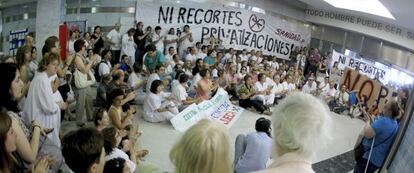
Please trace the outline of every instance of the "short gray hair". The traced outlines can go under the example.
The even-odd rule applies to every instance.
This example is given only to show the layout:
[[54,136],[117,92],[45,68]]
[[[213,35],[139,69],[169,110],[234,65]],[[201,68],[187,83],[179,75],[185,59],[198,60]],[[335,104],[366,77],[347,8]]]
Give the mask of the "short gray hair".
[[299,92],[292,93],[282,100],[275,109],[274,114],[272,119],[276,146],[281,147],[279,148],[291,152],[295,152],[307,157],[312,157],[318,148],[328,143],[331,138],[331,121],[330,112],[327,105],[312,95]]

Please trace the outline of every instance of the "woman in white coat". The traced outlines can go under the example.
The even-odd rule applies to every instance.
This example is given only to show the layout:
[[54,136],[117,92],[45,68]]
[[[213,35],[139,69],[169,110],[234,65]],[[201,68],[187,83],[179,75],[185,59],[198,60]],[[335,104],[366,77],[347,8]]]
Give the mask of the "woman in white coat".
[[60,109],[67,109],[67,105],[64,101],[56,102],[54,101],[54,97],[51,82],[51,78],[56,75],[57,67],[59,63],[59,55],[54,53],[50,53],[45,55],[42,60],[39,66],[39,69],[31,83],[22,116],[26,124],[29,125],[34,120],[38,121],[41,126],[46,128],[55,129],[48,136],[53,142],[56,146],[60,147],[59,130],[60,132]]
[[135,63],[135,59],[134,57],[137,45],[135,44],[133,36],[135,34],[135,30],[136,29],[132,28],[128,30],[127,33],[122,36],[122,46],[121,51],[122,51],[121,55],[128,55],[126,56],[130,57],[130,64],[127,65],[132,65]]
[[179,113],[177,106],[171,101],[172,97],[167,95],[166,94],[162,92],[164,88],[163,83],[161,80],[156,80],[152,82],[151,86],[150,91],[147,92],[147,98],[144,102],[144,107],[143,105],[144,113],[144,118],[146,121],[153,122],[159,122],[167,120],[169,120]]

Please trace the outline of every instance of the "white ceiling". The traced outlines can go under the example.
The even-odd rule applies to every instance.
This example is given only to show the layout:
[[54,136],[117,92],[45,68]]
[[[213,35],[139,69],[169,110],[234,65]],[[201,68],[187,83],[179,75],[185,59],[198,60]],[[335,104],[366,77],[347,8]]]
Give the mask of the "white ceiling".
[[359,16],[363,16],[369,18],[379,20],[401,26],[409,29],[414,30],[414,0],[380,0],[380,1],[390,12],[396,19],[396,20],[389,19],[369,14],[360,12],[342,9],[336,8],[334,7],[322,0],[298,0],[312,7],[328,10],[357,15]]

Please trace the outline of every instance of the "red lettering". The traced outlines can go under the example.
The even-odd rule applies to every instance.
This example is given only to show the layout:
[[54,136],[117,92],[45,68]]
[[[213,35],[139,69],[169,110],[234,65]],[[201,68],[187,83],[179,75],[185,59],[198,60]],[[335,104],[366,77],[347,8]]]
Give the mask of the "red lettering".
[[235,113],[233,112],[226,112],[225,115],[223,115],[220,119],[221,122],[222,120],[225,125],[229,124],[234,117],[235,117]]
[[368,84],[370,85],[370,89],[369,87],[370,91],[368,97],[367,95],[367,100],[371,100],[370,99],[374,90],[374,85],[372,81],[371,80],[368,80],[364,81],[361,85],[359,94],[359,98],[362,98],[362,93],[366,85]]

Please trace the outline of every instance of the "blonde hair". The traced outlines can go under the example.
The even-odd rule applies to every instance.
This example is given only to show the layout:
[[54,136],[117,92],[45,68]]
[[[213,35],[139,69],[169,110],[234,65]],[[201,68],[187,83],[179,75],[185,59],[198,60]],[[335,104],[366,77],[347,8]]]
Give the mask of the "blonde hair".
[[175,172],[178,173],[228,173],[232,172],[232,164],[229,155],[230,146],[229,143],[229,136],[227,128],[220,124],[207,119],[203,119],[188,129],[180,140],[180,141],[175,144],[170,153],[170,158],[175,166]]
[[277,106],[272,117],[274,138],[277,148],[283,151],[291,152],[295,152],[303,156],[310,158],[315,154],[318,149],[328,144],[331,138],[331,119],[330,112],[326,105],[314,96],[300,92],[296,92],[289,95]]

